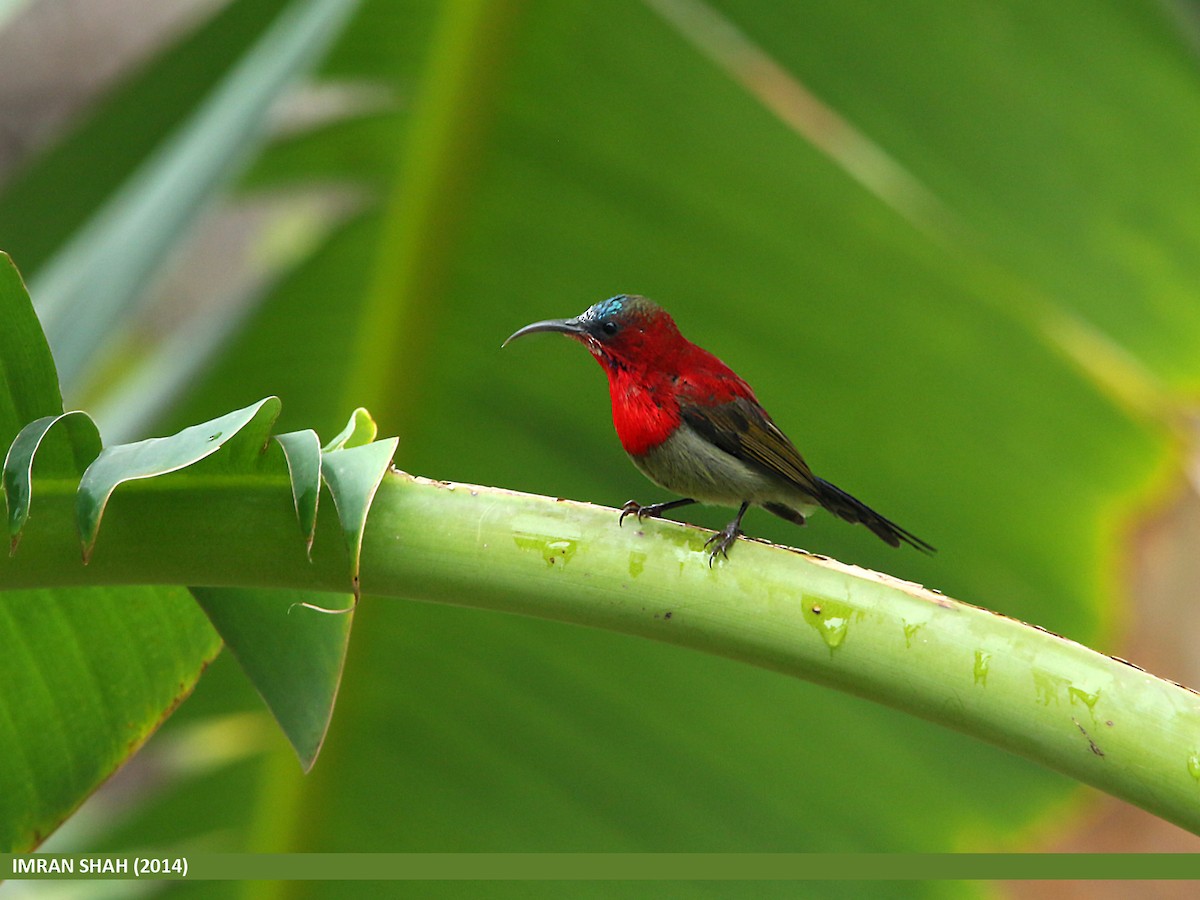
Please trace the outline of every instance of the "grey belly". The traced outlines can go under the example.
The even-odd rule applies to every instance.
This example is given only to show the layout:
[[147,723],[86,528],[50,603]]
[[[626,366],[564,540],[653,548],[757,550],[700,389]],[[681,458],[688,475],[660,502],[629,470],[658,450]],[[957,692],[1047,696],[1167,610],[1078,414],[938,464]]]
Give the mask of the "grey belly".
[[750,466],[716,447],[701,437],[685,423],[662,445],[639,457],[631,457],[636,466],[651,480],[667,490],[705,503],[735,507],[746,501],[758,504],[765,502],[783,503],[806,516],[815,506],[813,499],[787,482]]

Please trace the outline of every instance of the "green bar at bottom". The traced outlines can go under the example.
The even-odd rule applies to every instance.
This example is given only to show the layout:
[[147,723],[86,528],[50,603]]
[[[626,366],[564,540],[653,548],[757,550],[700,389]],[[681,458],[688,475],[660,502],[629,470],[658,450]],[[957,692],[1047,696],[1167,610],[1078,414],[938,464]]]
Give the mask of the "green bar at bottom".
[[598,853],[302,853],[294,854],[197,854],[189,856],[118,854],[0,854],[0,878],[12,880],[73,879],[161,879],[214,880],[237,879],[299,880],[622,880],[714,881],[793,880],[1147,880],[1200,878],[1200,854],[970,854]]

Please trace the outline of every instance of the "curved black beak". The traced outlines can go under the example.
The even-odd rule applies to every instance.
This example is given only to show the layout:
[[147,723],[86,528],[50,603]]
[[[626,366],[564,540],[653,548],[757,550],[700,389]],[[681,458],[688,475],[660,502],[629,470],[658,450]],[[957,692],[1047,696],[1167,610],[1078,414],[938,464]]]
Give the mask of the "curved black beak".
[[572,336],[580,336],[585,334],[585,330],[576,318],[546,320],[533,323],[522,328],[514,333],[503,342],[502,347],[514,340],[529,334],[544,332],[555,332],[562,333]]

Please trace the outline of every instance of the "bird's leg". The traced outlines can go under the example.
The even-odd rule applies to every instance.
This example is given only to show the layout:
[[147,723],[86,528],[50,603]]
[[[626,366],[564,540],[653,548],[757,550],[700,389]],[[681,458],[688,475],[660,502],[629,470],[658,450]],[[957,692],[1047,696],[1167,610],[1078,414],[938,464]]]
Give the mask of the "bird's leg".
[[661,517],[667,511],[698,502],[690,497],[677,500],[644,506],[632,500],[623,505],[618,525],[623,524],[624,517],[634,513],[639,521],[649,518]]
[[710,568],[718,554],[728,558],[728,550],[733,544],[741,533],[741,522],[750,505],[750,501],[744,501],[741,506],[736,516],[722,531],[715,534],[704,544],[707,549],[710,545],[715,545],[711,553],[709,562]]

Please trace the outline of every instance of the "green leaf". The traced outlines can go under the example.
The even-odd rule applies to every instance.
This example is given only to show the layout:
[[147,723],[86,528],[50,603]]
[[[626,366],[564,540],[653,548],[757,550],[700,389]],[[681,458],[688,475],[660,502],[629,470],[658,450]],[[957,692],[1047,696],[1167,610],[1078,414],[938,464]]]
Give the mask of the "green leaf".
[[[169,437],[153,438],[133,443],[106,447],[82,476],[77,499],[77,515],[85,562],[90,558],[105,508],[112,493],[119,484],[131,480],[148,478],[185,468],[215,453],[253,423],[259,423],[251,432],[256,433],[268,428],[278,415],[280,404],[278,398],[271,397],[207,422],[189,427]],[[259,440],[256,446],[260,452],[264,443]]]
[[374,440],[377,433],[377,425],[367,409],[360,407],[355,410],[347,424],[341,432],[327,443],[322,449],[327,453],[337,450],[346,449],[362,446],[370,443]]
[[[313,766],[325,736],[340,682],[353,615],[319,615],[331,605],[332,595],[325,593],[193,587],[194,594],[283,729],[306,771]],[[322,450],[316,432],[307,430],[275,436],[287,460],[294,506],[310,560],[316,526],[321,477]],[[347,612],[352,612],[352,597],[347,600]]]
[[391,438],[364,445],[326,452],[322,460],[322,473],[334,501],[346,544],[349,551],[353,589],[356,597],[360,596],[359,565],[364,529],[372,501],[397,449],[398,438]]
[[[3,592],[0,602],[0,708],[0,756],[8,762],[0,768],[0,809],[0,850],[25,852],[37,846],[79,803],[133,753],[189,691],[205,665],[218,652],[221,642],[190,598],[180,589],[143,587]],[[98,436],[86,415],[63,412],[54,361],[19,274],[6,254],[0,254],[0,413],[0,445],[6,449],[4,484],[10,532],[16,538],[28,515],[34,468],[41,483],[63,477],[74,491],[76,477],[98,446]]]
[[[308,549],[315,529],[316,503],[322,453],[314,431],[283,435],[282,452],[268,437],[281,405],[276,397],[258,403],[167,437],[101,449],[92,421],[83,414],[44,417],[28,426],[18,437],[7,461],[5,485],[19,526],[29,509],[29,478],[36,450],[46,437],[72,437],[68,424],[79,423],[81,451],[100,455],[91,466],[71,455],[63,457],[74,465],[56,470],[54,457],[38,467],[38,484],[53,486],[60,495],[78,490],[75,509],[90,511],[84,534],[94,541],[107,502],[116,486],[131,479],[152,479],[190,467],[190,476],[180,473],[158,497],[181,510],[188,508],[178,489],[186,484],[232,484],[246,492],[257,485],[268,497],[277,494],[285,459],[290,459],[289,472],[298,476],[291,489],[294,510],[303,520]],[[319,616],[302,607],[323,609],[330,601],[325,593],[197,587],[193,593],[279,721],[306,769],[312,766],[326,733],[340,679],[351,622],[350,616]],[[179,528],[157,529],[159,555],[178,537]],[[358,488],[354,471],[341,472],[351,494]],[[255,547],[268,556],[270,543],[258,530]],[[361,449],[336,451],[363,460]],[[209,502],[198,513],[218,516]],[[351,496],[351,501],[370,505],[370,497]],[[54,552],[42,542],[35,550]],[[355,420],[371,422],[364,412]],[[49,530],[43,522],[41,538]],[[65,427],[50,431],[59,422]]]
[[191,591],[273,714],[295,750],[306,772],[313,766],[324,740],[339,688],[353,615],[323,615],[299,604],[329,606],[332,595],[326,593],[192,587]]
[[220,640],[184,588],[135,588],[93,588],[65,591],[10,591],[0,595],[0,638],[6,650],[0,654],[0,755],[6,762],[0,769],[0,850],[22,853],[35,847],[93,790],[136,750],[191,689],[205,664],[220,650]]
[[[101,452],[101,439],[95,424],[86,413],[75,411],[53,416],[45,416],[30,423],[18,435],[8,450],[3,467],[3,488],[8,511],[8,527],[14,551],[29,513],[35,457],[39,460],[39,480],[51,479],[68,484],[59,485],[59,489],[74,490],[82,474]],[[59,423],[63,424],[62,428],[54,430]]]
[[321,466],[322,450],[316,431],[305,430],[274,436],[283,449],[287,463],[296,513],[301,532],[305,540],[306,551],[310,558],[315,533],[321,482]]
[[19,431],[29,422],[43,416],[61,414],[62,402],[53,358],[21,277],[9,256],[0,252],[0,343],[0,447],[7,449]]
[[[19,274],[8,255],[0,253],[0,318],[6,325],[0,332],[0,446],[7,448],[3,470],[3,487],[8,513],[8,528],[14,550],[29,512],[32,473],[35,456],[42,447],[40,470],[43,477],[76,479],[100,451],[100,438],[93,421],[84,413],[63,413],[54,362],[40,325]],[[65,422],[64,429],[58,429],[42,449],[43,442],[58,422]]]

